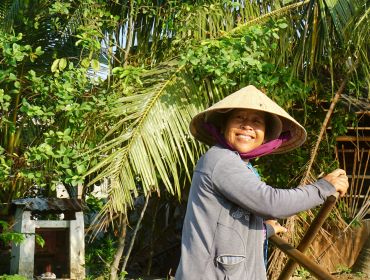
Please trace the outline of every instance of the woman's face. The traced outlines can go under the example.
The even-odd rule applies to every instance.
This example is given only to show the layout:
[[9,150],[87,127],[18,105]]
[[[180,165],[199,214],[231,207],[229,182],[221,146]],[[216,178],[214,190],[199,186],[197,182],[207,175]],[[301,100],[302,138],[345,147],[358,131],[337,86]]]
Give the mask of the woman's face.
[[226,141],[236,150],[241,153],[245,153],[251,151],[259,146],[263,143],[265,134],[265,117],[263,112],[258,111],[250,109],[237,109],[232,111],[226,123],[224,134]]

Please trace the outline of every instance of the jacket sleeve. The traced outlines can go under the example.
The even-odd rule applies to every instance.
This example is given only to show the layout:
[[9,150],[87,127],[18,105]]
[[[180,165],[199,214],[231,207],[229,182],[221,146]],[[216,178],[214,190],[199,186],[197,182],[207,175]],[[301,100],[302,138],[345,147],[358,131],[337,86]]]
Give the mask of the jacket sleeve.
[[229,200],[242,207],[266,219],[277,218],[285,218],[306,210],[310,209],[323,203],[327,197],[335,193],[335,189],[332,184],[323,179],[321,179],[312,184],[302,186],[292,189],[280,189],[271,187],[263,182],[248,169],[238,155],[232,152],[222,155],[222,157],[216,163],[211,176],[214,188]]

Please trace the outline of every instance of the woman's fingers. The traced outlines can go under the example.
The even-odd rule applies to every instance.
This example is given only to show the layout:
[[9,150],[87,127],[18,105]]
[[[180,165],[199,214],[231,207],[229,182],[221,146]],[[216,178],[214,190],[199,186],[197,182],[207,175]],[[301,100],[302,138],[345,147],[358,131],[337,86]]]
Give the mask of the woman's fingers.
[[343,197],[347,191],[349,186],[348,178],[345,171],[342,169],[337,169],[327,175],[323,178],[333,185],[338,193],[339,193],[340,197]]
[[334,176],[341,176],[346,175],[346,171],[342,169],[338,169],[334,170],[334,171],[329,174],[332,174]]
[[339,193],[340,197],[343,197],[347,191],[349,186],[348,177],[345,175],[339,175],[341,176],[337,177],[336,188]]
[[288,231],[287,228],[286,228],[281,225],[280,224],[277,220],[266,220],[265,222],[266,224],[270,224],[273,227],[275,234],[283,232],[284,233]]
[[340,197],[343,197],[347,191],[349,186],[348,177],[346,176],[342,176],[338,178],[338,182],[336,188],[337,186],[337,188],[338,193],[339,191]]

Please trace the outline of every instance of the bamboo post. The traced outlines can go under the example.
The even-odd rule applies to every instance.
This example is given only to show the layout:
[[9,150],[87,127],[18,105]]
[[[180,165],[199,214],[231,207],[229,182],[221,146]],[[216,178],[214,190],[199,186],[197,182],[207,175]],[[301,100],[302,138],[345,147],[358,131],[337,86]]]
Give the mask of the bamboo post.
[[[327,198],[327,199],[317,215],[306,232],[296,250],[303,254],[307,250],[327,218],[330,212],[334,206],[336,202],[337,198],[339,194],[337,193]],[[297,262],[312,272],[313,274],[317,273],[322,274],[317,268],[312,266],[312,264],[309,265],[310,267],[306,267],[305,264],[302,264],[302,260],[307,261],[299,255],[299,260],[298,262],[297,257],[293,257],[289,255],[287,251],[280,248],[276,243],[282,244],[281,240],[276,239],[275,236],[270,238],[272,242],[291,258],[288,261],[282,271],[278,279],[279,280],[288,280],[295,270]],[[285,244],[282,248],[286,248],[291,251],[292,249]],[[331,278],[318,278],[321,279],[333,279]],[[315,271],[310,270],[313,267]]]

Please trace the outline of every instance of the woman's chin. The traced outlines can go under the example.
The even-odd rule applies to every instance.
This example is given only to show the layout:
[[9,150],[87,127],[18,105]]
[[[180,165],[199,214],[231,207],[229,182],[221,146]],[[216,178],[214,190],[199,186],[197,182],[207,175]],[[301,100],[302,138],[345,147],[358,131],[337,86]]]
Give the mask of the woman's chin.
[[240,153],[247,153],[255,149],[254,147],[240,147],[236,146],[235,148],[237,152],[238,151]]

